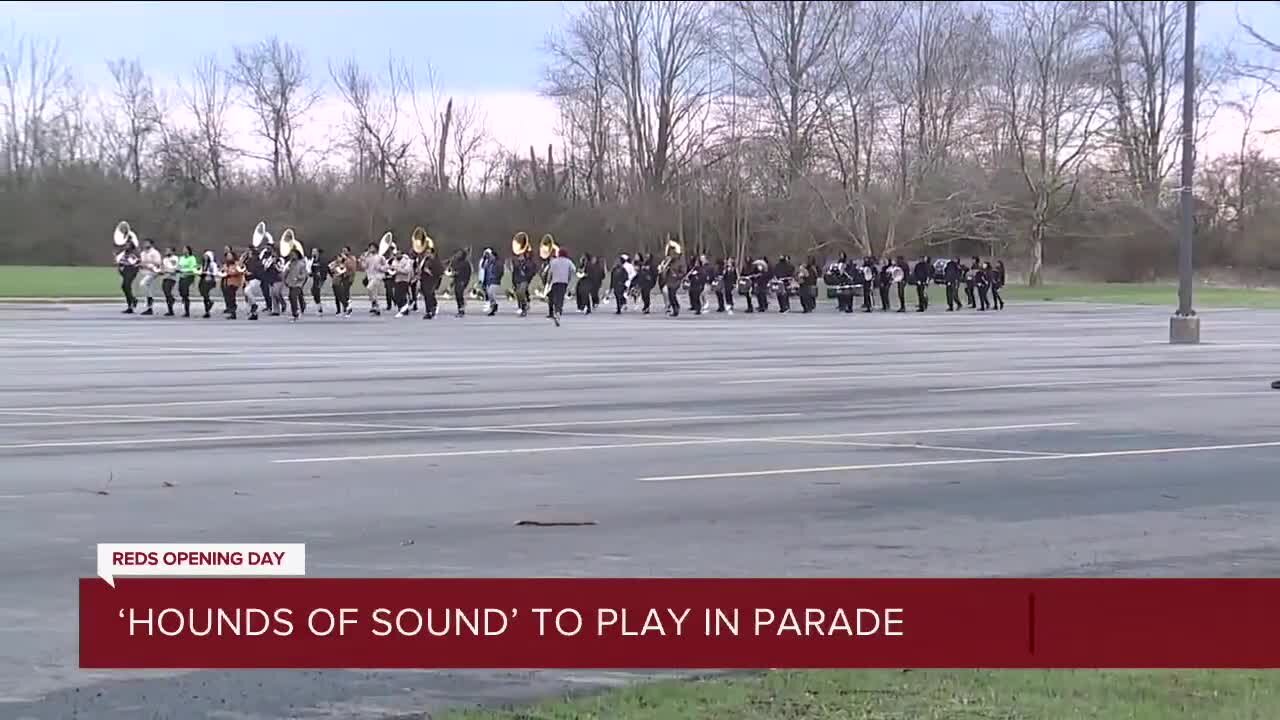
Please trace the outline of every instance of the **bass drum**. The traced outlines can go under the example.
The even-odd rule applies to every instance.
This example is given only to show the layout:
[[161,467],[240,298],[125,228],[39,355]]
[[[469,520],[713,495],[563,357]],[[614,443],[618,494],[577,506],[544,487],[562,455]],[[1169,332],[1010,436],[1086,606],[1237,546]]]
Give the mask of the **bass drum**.
[[737,290],[738,294],[745,297],[751,295],[752,285],[752,281],[748,278],[740,278],[737,284]]

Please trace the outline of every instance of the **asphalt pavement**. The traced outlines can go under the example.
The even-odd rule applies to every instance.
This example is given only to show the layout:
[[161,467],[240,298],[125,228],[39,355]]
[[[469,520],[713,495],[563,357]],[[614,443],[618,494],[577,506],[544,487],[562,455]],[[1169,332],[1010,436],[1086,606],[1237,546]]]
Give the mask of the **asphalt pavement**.
[[[498,316],[375,318],[308,315],[299,322],[121,316],[114,305],[0,307],[0,718],[131,720],[138,718],[380,718],[458,704],[514,701],[633,679],[628,673],[444,673],[294,672],[84,673],[77,669],[76,578],[92,576],[97,542],[306,542],[310,576],[835,576],[1273,575],[1280,569],[1280,393],[1268,387],[1279,376],[1280,312],[1205,310],[1201,346],[1169,346],[1167,309],[1076,304],[1011,305],[1003,312],[838,314],[825,303],[815,315],[568,315],[559,328],[543,317]],[[519,527],[518,520],[594,521],[583,527]]]

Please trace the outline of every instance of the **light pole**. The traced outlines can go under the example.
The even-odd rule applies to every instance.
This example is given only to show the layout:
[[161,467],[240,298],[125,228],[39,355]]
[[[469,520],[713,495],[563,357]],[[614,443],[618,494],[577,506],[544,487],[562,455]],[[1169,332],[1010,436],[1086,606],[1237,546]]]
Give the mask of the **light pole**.
[[1193,241],[1194,220],[1193,211],[1193,190],[1195,163],[1195,140],[1194,136],[1196,79],[1195,74],[1195,0],[1188,0],[1186,4],[1184,64],[1181,182],[1180,204],[1181,216],[1179,239],[1179,301],[1177,311],[1170,321],[1170,342],[1176,344],[1197,344],[1200,338],[1200,323],[1192,307]]

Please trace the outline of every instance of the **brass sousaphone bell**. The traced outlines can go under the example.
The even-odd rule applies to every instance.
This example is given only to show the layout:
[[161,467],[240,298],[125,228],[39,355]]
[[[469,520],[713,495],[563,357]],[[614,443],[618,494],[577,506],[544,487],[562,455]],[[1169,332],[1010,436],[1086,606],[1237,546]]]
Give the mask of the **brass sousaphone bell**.
[[422,255],[428,252],[434,252],[435,248],[434,240],[428,236],[424,228],[420,226],[414,228],[411,239],[411,245],[414,253],[418,255]]
[[283,231],[280,241],[279,250],[279,254],[281,258],[289,258],[295,250],[302,256],[305,256],[305,251],[303,245],[296,239],[294,229],[288,228]]
[[397,247],[394,241],[392,232],[386,231],[380,240],[378,247],[378,251],[379,255],[385,256],[390,252],[397,250]]
[[273,242],[273,236],[268,232],[265,220],[258,223],[254,230],[251,240],[251,247],[258,248],[264,245],[270,246]]
[[679,242],[673,238],[668,238],[666,246],[666,254],[670,256],[678,256],[683,254],[683,248],[680,242]]
[[520,231],[513,237],[511,245],[513,255],[518,257],[525,254],[530,248],[530,241],[526,232]]
[[138,244],[138,239],[136,234],[131,228],[130,224],[126,221],[121,220],[117,225],[114,231],[113,240],[115,246],[123,247],[131,242],[136,248]]
[[539,250],[539,255],[542,260],[548,260],[559,255],[560,248],[556,243],[552,234],[547,232],[541,239]]

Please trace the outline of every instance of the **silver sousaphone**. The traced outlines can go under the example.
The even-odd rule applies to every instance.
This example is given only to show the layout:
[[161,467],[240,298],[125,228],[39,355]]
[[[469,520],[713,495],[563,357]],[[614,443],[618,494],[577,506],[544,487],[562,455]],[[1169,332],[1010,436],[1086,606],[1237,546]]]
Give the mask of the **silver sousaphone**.
[[268,231],[265,221],[258,223],[254,230],[251,240],[251,244],[254,249],[258,251],[258,258],[263,259],[273,246],[273,237]]

